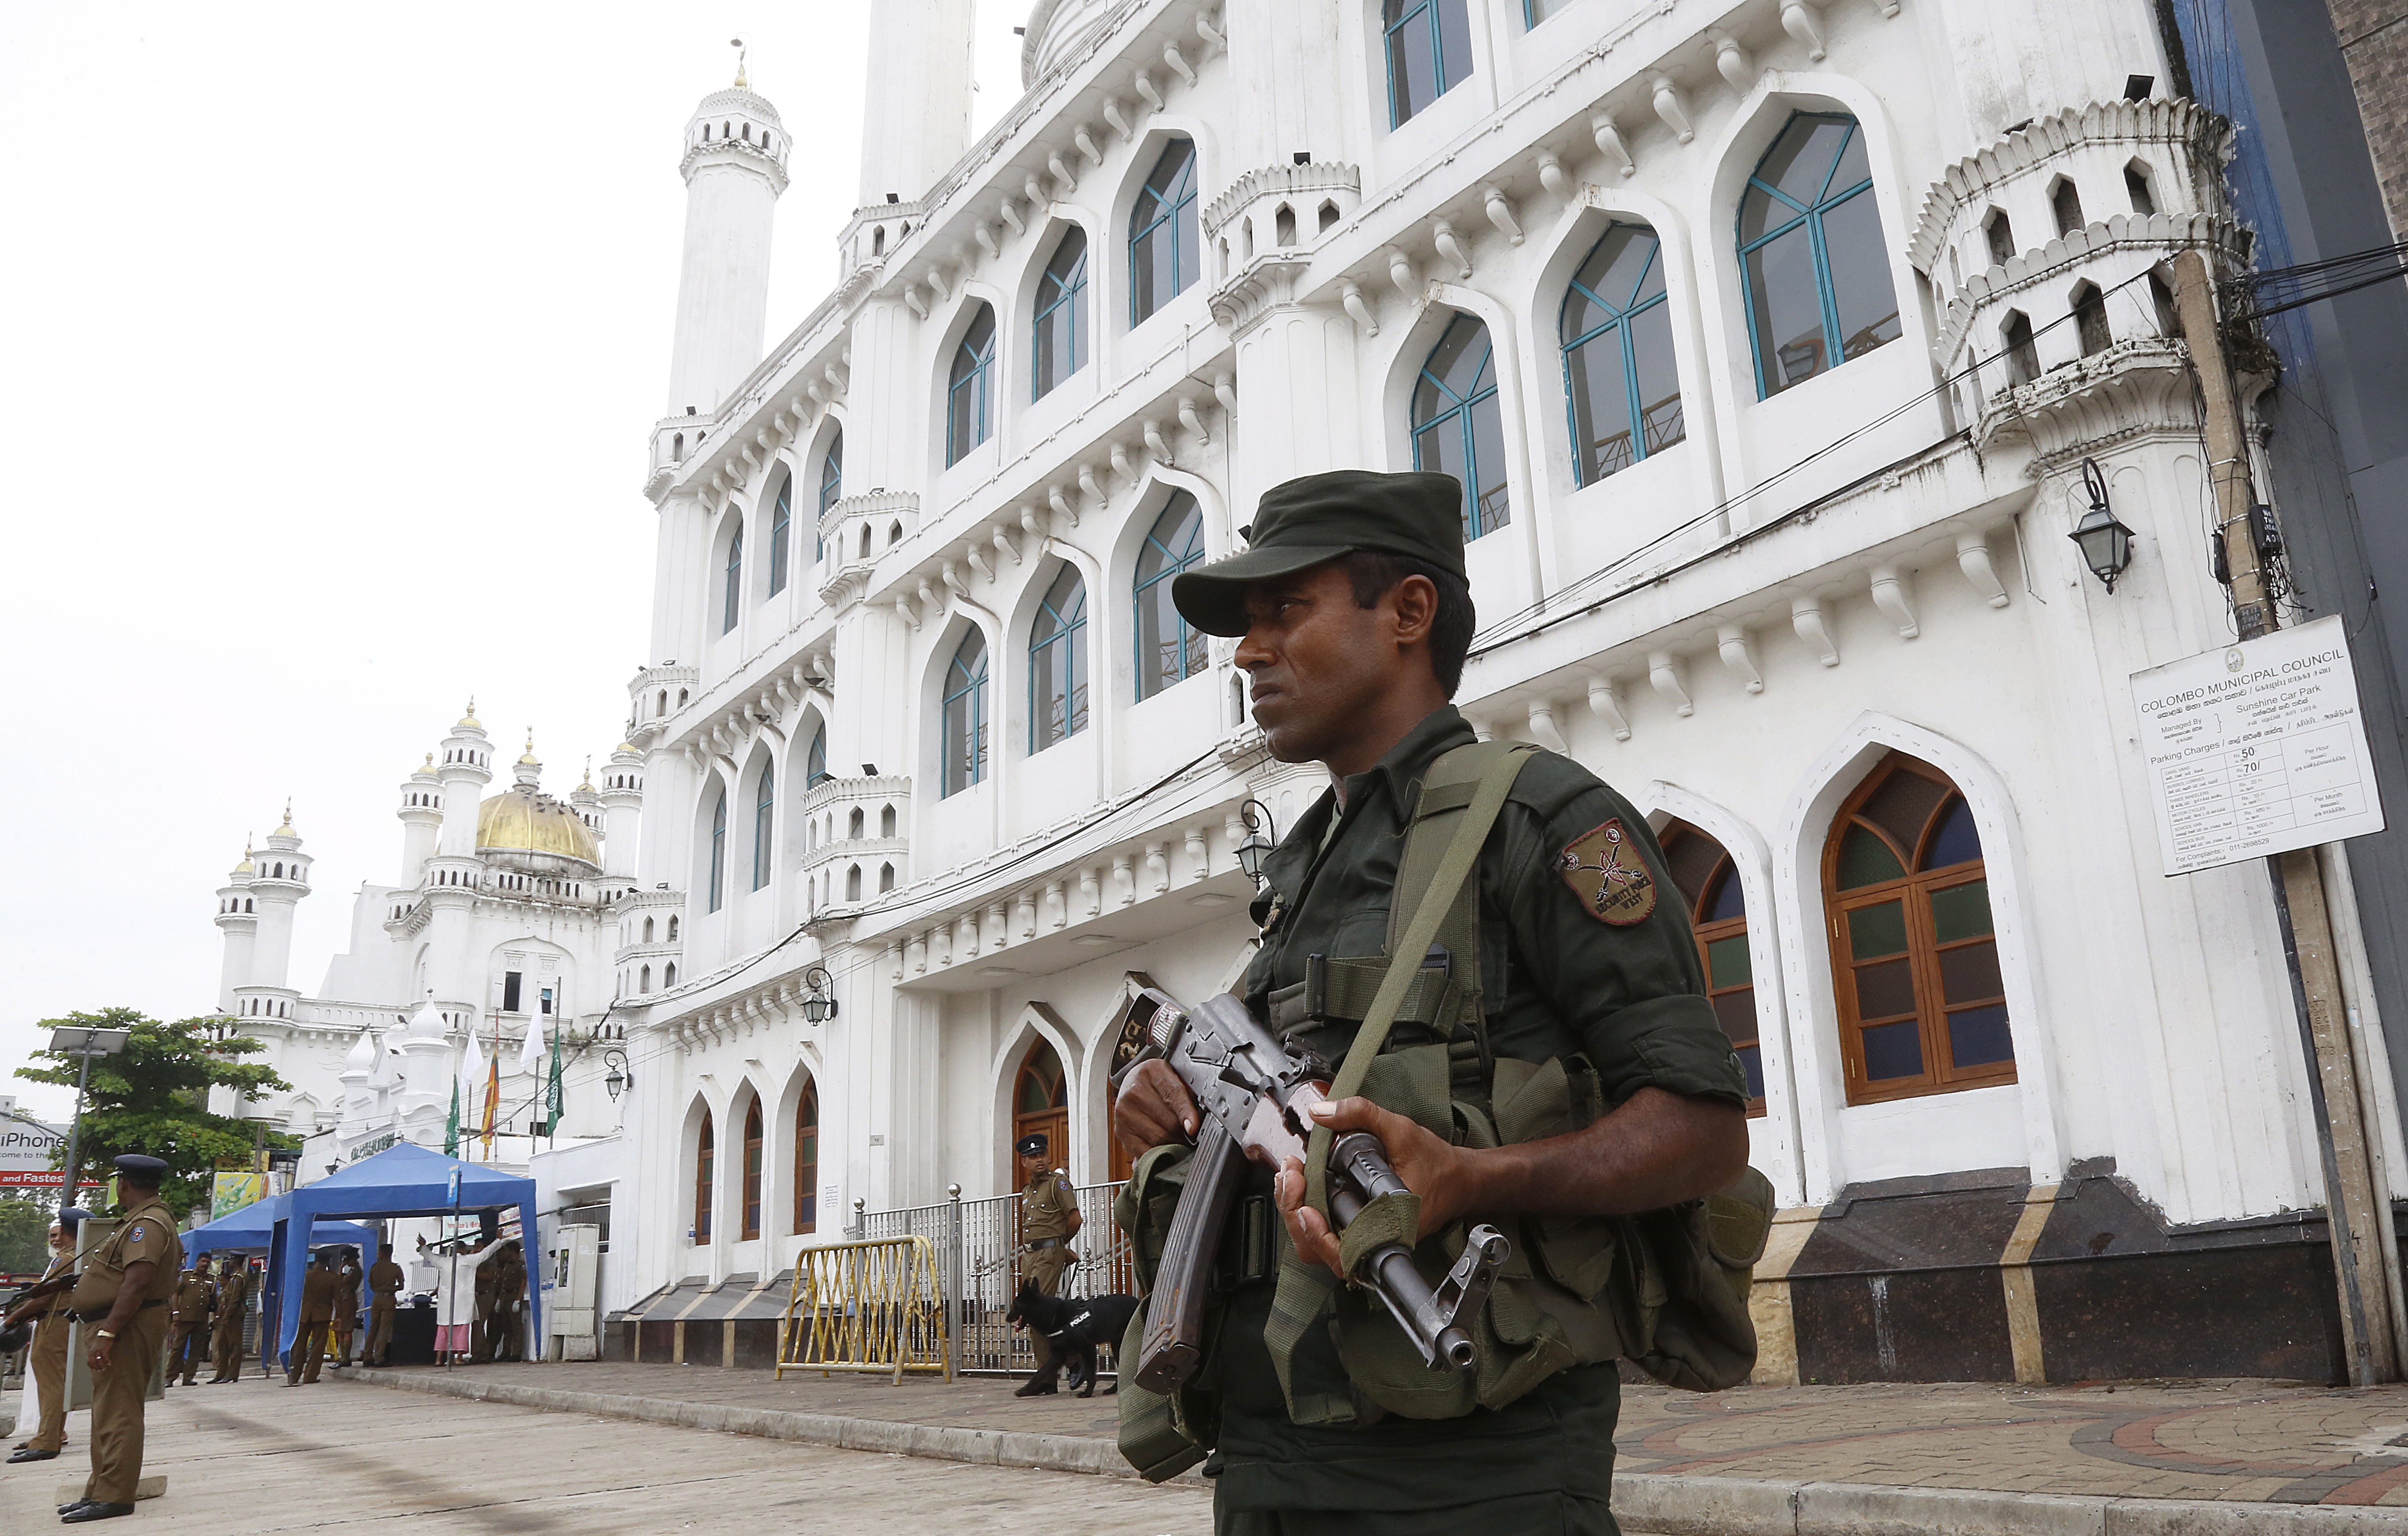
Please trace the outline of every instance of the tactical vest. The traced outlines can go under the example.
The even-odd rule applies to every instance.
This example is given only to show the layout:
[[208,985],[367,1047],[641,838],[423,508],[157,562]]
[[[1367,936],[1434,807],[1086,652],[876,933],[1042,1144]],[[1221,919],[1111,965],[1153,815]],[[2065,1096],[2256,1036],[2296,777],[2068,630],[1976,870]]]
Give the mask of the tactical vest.
[[[1473,1329],[1479,1361],[1471,1372],[1434,1372],[1375,1297],[1296,1257],[1282,1223],[1245,1239],[1275,1246],[1278,1280],[1265,1338],[1295,1423],[1333,1425],[1395,1415],[1437,1420],[1507,1405],[1565,1368],[1627,1358],[1667,1385],[1713,1391],[1748,1379],[1756,1351],[1746,1295],[1773,1213],[1770,1183],[1754,1168],[1714,1197],[1634,1216],[1479,1216],[1506,1232],[1512,1249]],[[1331,1021],[1361,1020],[1329,1090],[1334,1099],[1358,1093],[1461,1146],[1489,1147],[1544,1139],[1584,1129],[1610,1109],[1593,1065],[1578,1052],[1540,1063],[1494,1057],[1486,1037],[1480,963],[1479,856],[1532,747],[1491,741],[1448,750],[1428,770],[1402,850],[1383,954],[1309,960],[1306,977],[1268,995],[1268,1021],[1291,1044],[1312,1047]],[[1211,1394],[1188,1388],[1168,1400],[1122,1382],[1122,1449],[1139,1472],[1157,1482],[1194,1463],[1214,1441]],[[1193,1148],[1169,1145],[1145,1153],[1115,1204],[1142,1285],[1150,1288]],[[1420,1223],[1417,1199],[1389,1195],[1367,1207],[1340,1238],[1347,1269],[1387,1240],[1413,1241]],[[1297,1394],[1290,1367],[1296,1346],[1316,1326],[1332,1330],[1352,1395]],[[1414,1245],[1425,1275],[1441,1275],[1463,1250],[1469,1223],[1459,1220]],[[1325,1215],[1328,1130],[1314,1131],[1307,1159],[1309,1202]],[[1120,1358],[1134,1360],[1144,1320],[1140,1308]]]

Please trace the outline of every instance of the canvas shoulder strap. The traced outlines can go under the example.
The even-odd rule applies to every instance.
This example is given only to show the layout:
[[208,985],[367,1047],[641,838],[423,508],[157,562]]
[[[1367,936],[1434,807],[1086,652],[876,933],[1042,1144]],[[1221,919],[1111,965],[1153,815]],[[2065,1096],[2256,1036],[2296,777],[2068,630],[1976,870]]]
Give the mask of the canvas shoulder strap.
[[[1477,886],[1468,903],[1458,902],[1477,868],[1479,856],[1523,766],[1536,749],[1526,743],[1490,742],[1459,747],[1440,757],[1426,778],[1392,899],[1392,934],[1397,912],[1411,910],[1390,949],[1387,972],[1329,1088],[1332,1099],[1357,1093],[1372,1060],[1379,1055],[1424,959],[1453,907],[1469,906],[1476,950]],[[1264,1337],[1296,1421],[1325,1422],[1352,1416],[1352,1403],[1299,1404],[1293,1391],[1291,1363],[1294,1349],[1322,1310],[1336,1280],[1325,1267],[1301,1263],[1290,1248],[1282,1265]],[[1331,1133],[1326,1126],[1312,1131],[1306,1159],[1308,1202],[1326,1214],[1327,1161]],[[1422,831],[1428,818],[1447,812],[1450,800],[1460,805],[1460,815],[1443,840]],[[1420,850],[1439,849],[1433,860]]]

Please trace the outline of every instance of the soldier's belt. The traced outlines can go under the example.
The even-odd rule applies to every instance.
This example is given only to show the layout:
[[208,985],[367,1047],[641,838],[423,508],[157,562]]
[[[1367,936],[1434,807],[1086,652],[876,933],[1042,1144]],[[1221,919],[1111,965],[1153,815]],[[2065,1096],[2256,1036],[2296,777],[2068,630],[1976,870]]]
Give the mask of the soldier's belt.
[[1031,1251],[1048,1250],[1062,1247],[1068,1240],[1060,1238],[1038,1238],[1028,1240],[1026,1246]]
[[[1285,1037],[1310,1022],[1333,1019],[1356,1023],[1366,1017],[1389,967],[1386,957],[1330,958],[1316,954],[1307,956],[1305,979],[1268,993],[1266,1012],[1271,1029]],[[1436,1025],[1452,979],[1444,968],[1426,966],[1415,973],[1397,1015],[1398,1023],[1426,1026]]]
[[[65,1313],[71,1319],[79,1323],[92,1323],[105,1320],[113,1309],[113,1302],[109,1305],[80,1312],[70,1309]],[[142,1311],[167,1306],[166,1299],[147,1299],[140,1302],[137,1311]]]

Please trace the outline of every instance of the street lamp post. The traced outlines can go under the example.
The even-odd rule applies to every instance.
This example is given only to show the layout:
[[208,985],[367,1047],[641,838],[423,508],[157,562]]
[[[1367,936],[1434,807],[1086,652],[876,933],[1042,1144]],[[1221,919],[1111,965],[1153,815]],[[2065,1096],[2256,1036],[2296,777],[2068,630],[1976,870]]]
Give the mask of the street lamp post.
[[73,1205],[81,1115],[92,1059],[95,1056],[112,1056],[123,1051],[130,1039],[130,1030],[64,1026],[54,1029],[49,1050],[54,1055],[75,1054],[80,1057],[75,1112],[71,1121],[63,1176],[61,1210]]

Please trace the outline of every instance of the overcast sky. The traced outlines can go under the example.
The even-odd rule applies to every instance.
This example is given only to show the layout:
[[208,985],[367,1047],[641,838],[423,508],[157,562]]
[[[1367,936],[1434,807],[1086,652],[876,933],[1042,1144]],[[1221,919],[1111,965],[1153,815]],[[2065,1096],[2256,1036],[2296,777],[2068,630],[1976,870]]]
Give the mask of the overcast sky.
[[[221,970],[213,891],[286,803],[317,866],[298,923],[291,985],[313,993],[348,932],[352,891],[399,875],[398,787],[473,696],[506,763],[530,726],[554,793],[618,742],[650,618],[652,510],[640,493],[647,426],[662,413],[685,190],[676,171],[681,130],[697,100],[731,81],[736,35],[751,41],[751,78],[797,138],[776,230],[771,338],[806,315],[835,279],[834,236],[853,202],[869,0],[658,6],[185,4],[0,5],[0,409],[8,471],[0,491],[0,635],[7,641],[6,883],[0,883],[0,1091],[63,1116],[68,1094],[7,1076],[42,1040],[34,1021],[121,1003],[166,1018],[209,1011]],[[990,126],[1017,96],[1020,0],[980,0],[978,128]]]

